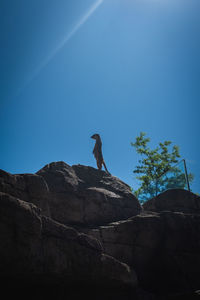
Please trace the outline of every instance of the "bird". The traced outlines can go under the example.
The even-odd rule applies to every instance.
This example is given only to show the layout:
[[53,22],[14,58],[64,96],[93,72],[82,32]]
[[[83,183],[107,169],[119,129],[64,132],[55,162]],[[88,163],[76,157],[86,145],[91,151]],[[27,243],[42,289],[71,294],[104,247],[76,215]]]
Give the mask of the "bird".
[[102,149],[102,142],[99,134],[96,133],[91,136],[92,139],[96,140],[96,141],[93,151],[94,157],[95,157],[98,169],[100,170],[102,169],[102,165],[104,166],[105,170],[108,174],[110,174],[106,166],[105,162],[103,158]]

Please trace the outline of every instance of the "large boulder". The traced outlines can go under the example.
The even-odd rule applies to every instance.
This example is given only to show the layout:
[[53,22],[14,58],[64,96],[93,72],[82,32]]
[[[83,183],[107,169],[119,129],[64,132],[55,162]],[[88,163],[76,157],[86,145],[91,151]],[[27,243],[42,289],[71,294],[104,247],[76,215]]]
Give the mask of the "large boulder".
[[185,214],[178,212],[145,212],[127,220],[116,222],[94,229],[90,229],[88,233],[99,240],[102,244],[105,252],[124,262],[133,267],[137,274],[140,285],[145,289],[157,293],[166,294],[170,293],[188,291],[199,289],[200,285],[200,215]]
[[91,287],[93,283],[101,287],[113,285],[118,286],[137,286],[137,279],[135,273],[127,265],[108,255],[103,253],[101,245],[97,239],[78,232],[74,229],[59,223],[41,214],[40,210],[34,205],[21,200],[4,193],[0,193],[0,234],[1,238],[0,249],[0,277],[1,283],[7,279],[11,289],[15,281],[25,286],[31,282],[36,283],[51,283],[57,280],[68,286],[80,283],[86,284]]
[[193,193],[189,191],[181,189],[170,189],[160,194],[156,197],[144,203],[143,206],[144,210],[153,211],[172,211],[176,212],[195,213],[200,213],[200,197]]
[[70,225],[79,225],[83,226],[100,225],[106,224],[110,222],[128,218],[139,213],[142,209],[137,198],[133,195],[129,186],[117,178],[106,173],[90,167],[79,165],[70,166],[63,162],[56,162],[47,165],[35,174],[17,174],[13,175],[0,169],[0,191],[28,202],[33,203],[39,207],[44,215],[51,217],[55,220],[64,224]]
[[50,217],[50,213],[48,203],[49,189],[43,177],[35,174],[11,174],[0,169],[0,192],[3,192],[27,202],[35,204],[37,207],[41,208],[43,214]]
[[49,189],[49,193],[48,200],[51,217],[60,222],[66,224],[76,224],[88,226],[93,225],[102,225],[114,221],[124,219],[137,214],[141,212],[141,207],[138,201],[132,193],[130,187],[119,179],[104,172],[90,167],[79,165],[70,166],[63,162],[55,162],[47,165],[35,174],[43,177]]

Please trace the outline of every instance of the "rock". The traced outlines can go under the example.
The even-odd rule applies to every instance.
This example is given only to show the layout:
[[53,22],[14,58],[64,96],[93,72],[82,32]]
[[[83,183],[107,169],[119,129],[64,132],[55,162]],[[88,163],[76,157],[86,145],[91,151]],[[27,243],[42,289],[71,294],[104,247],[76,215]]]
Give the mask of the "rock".
[[[200,197],[187,191],[177,189],[167,191],[145,203],[142,208],[128,186],[117,178],[106,173],[93,168],[79,165],[70,166],[63,162],[56,162],[45,166],[35,174],[19,174],[13,175],[4,171],[0,170],[0,279],[2,284],[7,279],[11,286],[17,282],[17,287],[23,283],[22,288],[27,285],[32,292],[33,299],[39,298],[58,298],[53,290],[59,291],[59,299],[71,298],[68,293],[71,289],[73,300],[76,292],[81,291],[81,297],[90,295],[91,299],[126,299],[147,300],[154,299],[154,294],[158,294],[158,299],[168,299],[169,293],[177,293],[181,295],[192,295],[194,290],[199,290],[200,284]],[[33,292],[38,284],[43,287],[47,285],[43,294]],[[60,293],[62,289],[60,285],[64,288],[62,298]],[[95,287],[95,295],[91,290]],[[46,290],[50,291],[46,297]],[[139,283],[137,287],[137,277]]]
[[173,212],[148,213],[146,212],[123,221],[115,222],[105,226],[101,226],[95,229],[90,229],[89,234],[99,239],[103,246],[105,252],[121,261],[126,263],[136,271],[140,285],[146,290],[157,293],[165,293],[189,291],[197,289],[200,285],[200,239],[199,235],[200,229],[200,215],[195,215]]
[[156,197],[144,203],[143,206],[144,210],[155,211],[159,212],[160,211],[166,211],[164,210],[172,211],[190,213],[200,213],[200,197],[193,193],[186,190],[180,189],[170,189],[160,194]]
[[43,177],[49,189],[48,202],[51,217],[56,220],[64,224],[83,225],[88,226],[105,224],[114,221],[128,218],[129,217],[138,214],[142,209],[138,201],[131,192],[130,187],[117,178],[106,173],[93,168],[80,165],[75,165],[71,167],[63,162],[58,162],[47,165],[36,173],[41,177]]
[[79,165],[70,166],[63,162],[55,162],[47,165],[35,174],[17,174],[13,175],[0,169],[0,191],[28,202],[36,205],[41,209],[43,214],[52,218],[61,223],[69,225],[79,225],[83,226],[100,225],[106,224],[110,222],[128,218],[139,213],[142,209],[138,201],[131,192],[130,187],[117,178],[106,173],[93,168]]
[[2,170],[0,170],[0,192],[3,192],[20,199],[34,204],[39,207],[46,216],[50,216],[50,213],[48,203],[49,190],[47,185],[45,181],[41,176],[34,174],[19,174],[13,175],[9,173]]
[[102,252],[101,244],[94,238],[78,232],[74,229],[59,223],[46,216],[42,215],[40,210],[33,204],[23,201],[4,193],[0,193],[0,234],[1,238],[0,249],[0,280],[8,278],[11,286],[11,282],[20,281],[25,285],[31,282],[42,284],[40,283],[62,282],[66,285],[82,283],[91,286],[94,284],[100,286],[128,286],[135,287],[137,284],[137,279],[135,273],[127,265],[108,255]]

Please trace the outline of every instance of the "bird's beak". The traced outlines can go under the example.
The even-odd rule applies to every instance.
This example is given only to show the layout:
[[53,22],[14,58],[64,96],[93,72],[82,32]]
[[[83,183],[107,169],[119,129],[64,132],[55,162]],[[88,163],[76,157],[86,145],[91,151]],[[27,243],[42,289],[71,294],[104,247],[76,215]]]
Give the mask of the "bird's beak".
[[91,138],[94,139],[94,136],[92,134]]

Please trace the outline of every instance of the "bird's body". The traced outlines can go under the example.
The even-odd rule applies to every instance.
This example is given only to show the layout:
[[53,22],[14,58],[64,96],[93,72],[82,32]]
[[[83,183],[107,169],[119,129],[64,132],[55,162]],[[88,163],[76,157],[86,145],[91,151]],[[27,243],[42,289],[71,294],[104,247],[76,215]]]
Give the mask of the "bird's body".
[[102,169],[102,165],[103,165],[107,173],[109,174],[109,173],[106,166],[103,158],[102,149],[102,142],[99,134],[95,134],[90,137],[96,140],[96,141],[93,151],[94,156],[96,160],[98,169],[100,170]]

